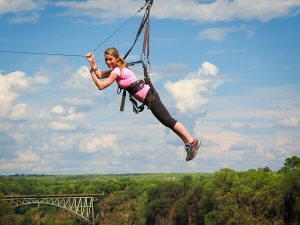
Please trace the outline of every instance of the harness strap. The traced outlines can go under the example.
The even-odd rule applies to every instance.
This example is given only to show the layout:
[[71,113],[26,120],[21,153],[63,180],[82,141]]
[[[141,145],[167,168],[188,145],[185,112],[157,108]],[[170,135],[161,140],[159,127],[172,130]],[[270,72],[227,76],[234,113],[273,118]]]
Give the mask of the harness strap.
[[[133,111],[136,113],[138,113],[144,110],[144,107],[145,103],[139,106],[138,105],[137,101],[133,98],[133,95],[144,87],[145,83],[145,81],[143,80],[137,80],[131,84],[125,89],[123,89],[122,100],[121,99],[120,111],[124,111],[126,96],[126,92],[130,93],[129,94],[129,98],[132,103],[133,107]],[[117,91],[118,94],[120,94],[122,89],[119,87]],[[149,102],[148,98],[144,100],[146,100]],[[147,96],[145,97],[147,98]]]
[[146,22],[148,17],[149,17],[149,14],[147,10],[146,11],[143,17],[140,25],[135,38],[134,42],[131,47],[124,56],[123,58],[126,59],[129,54],[135,45],[140,35],[141,34]]
[[[124,59],[128,56],[131,51],[136,43],[141,33],[145,26],[144,37],[142,52],[143,56],[141,60],[142,61],[135,62],[131,64],[133,64],[141,62],[143,66],[144,74],[144,83],[148,84],[150,87],[149,94],[146,98],[143,104],[139,106],[138,106],[137,102],[133,97],[132,95],[137,92],[133,93],[130,89],[130,88],[126,90],[126,89],[123,90],[122,99],[120,107],[120,111],[124,111],[125,102],[126,96],[126,91],[130,92],[129,93],[129,98],[132,103],[133,107],[133,112],[138,113],[144,110],[145,103],[145,101],[149,109],[151,109],[151,104],[153,100],[155,97],[154,90],[155,90],[151,82],[148,72],[148,67],[150,64],[149,60],[150,48],[150,10],[153,3],[153,0],[146,0],[147,7],[136,35],[135,39],[133,44],[126,54],[125,53]],[[122,91],[118,89],[118,94]],[[145,64],[145,57],[147,62]]]
[[[122,111],[124,111],[126,96],[126,89],[123,89],[122,100],[121,99],[120,111],[124,112]],[[117,89],[119,90],[120,89],[121,92],[121,89],[120,88]],[[118,93],[120,93],[119,91]]]
[[146,98],[143,103],[139,106],[138,105],[137,101],[131,96],[133,95],[129,95],[129,98],[132,103],[133,107],[133,113],[134,111],[137,115],[138,113],[143,111],[145,107],[145,105],[149,108],[147,109],[151,109],[151,105],[155,97],[154,93],[150,88],[149,91],[146,97]]
[[[135,100],[131,94],[129,94],[129,100],[131,101],[133,108],[133,113],[134,111],[137,115],[140,111],[141,113],[144,109],[144,107],[145,103],[144,103],[139,106],[138,105],[137,101]],[[125,106],[126,94],[127,90],[125,89],[123,89],[122,100],[121,99],[120,111],[122,111],[123,113]]]
[[150,19],[149,14],[150,16],[150,9],[152,8],[148,7],[146,8],[147,14],[148,16],[144,19],[146,20],[145,22],[146,24],[144,36],[143,49],[143,53],[146,57],[148,61],[149,60],[150,48],[150,37],[149,39],[150,33]]
[[[143,103],[142,103],[139,107],[137,102],[134,98],[133,95],[129,93],[129,99],[131,102],[133,106],[133,112],[137,113],[136,114],[143,111],[145,107],[146,104],[149,110],[150,108],[151,110],[151,105],[155,97],[155,95],[152,89],[150,88],[148,93]],[[126,93],[128,90],[127,89],[123,89],[122,98],[121,100],[120,111],[122,111],[123,112],[125,107]],[[122,90],[121,88],[118,88],[118,89],[117,93],[120,94]]]
[[129,98],[132,103],[133,108],[133,112],[137,114],[142,111],[143,111],[144,107],[140,108],[140,106],[138,106],[137,102],[133,97],[132,95],[129,95]]

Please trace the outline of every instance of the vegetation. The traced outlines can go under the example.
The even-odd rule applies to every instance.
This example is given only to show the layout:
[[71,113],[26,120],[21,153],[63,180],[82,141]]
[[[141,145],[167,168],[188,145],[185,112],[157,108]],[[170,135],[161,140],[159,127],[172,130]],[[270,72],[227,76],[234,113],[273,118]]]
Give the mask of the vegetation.
[[[56,176],[27,176],[23,175],[11,176],[0,176],[0,196],[23,194],[27,195],[56,194],[88,194],[105,193],[104,198],[95,205],[95,214],[96,224],[107,225],[211,225],[253,225],[274,225],[278,224],[293,225],[300,224],[300,157],[295,156],[287,158],[283,166],[278,172],[272,171],[268,167],[239,172],[229,169],[223,169],[211,174],[196,173],[190,174],[140,174],[106,175]],[[82,224],[79,220],[61,209],[43,205],[39,207],[33,206],[24,206],[13,209],[6,201],[0,201],[0,225],[12,225],[17,224],[38,225],[71,225]]]

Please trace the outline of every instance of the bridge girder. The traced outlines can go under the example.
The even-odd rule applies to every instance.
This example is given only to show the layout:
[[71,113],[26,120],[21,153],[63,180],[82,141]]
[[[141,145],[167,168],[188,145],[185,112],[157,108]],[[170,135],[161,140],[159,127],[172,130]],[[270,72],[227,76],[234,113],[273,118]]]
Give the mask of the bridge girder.
[[94,215],[94,202],[99,201],[102,195],[86,195],[88,196],[80,195],[48,195],[42,196],[7,196],[2,199],[10,203],[14,207],[25,205],[34,204],[42,204],[49,205],[61,208],[70,212],[85,222],[91,224],[95,224]]

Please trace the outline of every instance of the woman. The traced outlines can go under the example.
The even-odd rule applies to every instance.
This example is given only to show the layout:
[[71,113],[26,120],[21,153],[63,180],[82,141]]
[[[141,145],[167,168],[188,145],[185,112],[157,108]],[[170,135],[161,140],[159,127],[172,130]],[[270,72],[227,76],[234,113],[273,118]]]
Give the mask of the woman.
[[[116,48],[112,47],[105,50],[104,54],[105,62],[110,70],[104,71],[97,67],[95,60],[93,52],[86,55],[86,57],[90,63],[90,71],[93,81],[100,91],[110,86],[115,80],[121,89],[126,89],[130,92],[135,99],[142,103],[147,104],[151,102],[151,106],[150,109],[155,117],[165,126],[169,128],[174,132],[181,138],[185,145],[184,149],[185,149],[187,154],[186,161],[192,160],[196,155],[199,148],[201,144],[198,140],[193,138],[187,130],[181,123],[177,121],[171,116],[166,108],[161,101],[159,96],[157,92],[147,84],[140,84],[139,81],[133,72],[133,71],[128,68],[126,63],[124,59],[120,56]],[[135,90],[130,90],[133,88]]]

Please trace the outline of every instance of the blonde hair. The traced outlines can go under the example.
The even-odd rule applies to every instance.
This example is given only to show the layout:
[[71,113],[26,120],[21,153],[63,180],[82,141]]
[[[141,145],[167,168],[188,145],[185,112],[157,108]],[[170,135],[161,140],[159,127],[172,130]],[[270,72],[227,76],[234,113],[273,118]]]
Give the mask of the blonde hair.
[[117,59],[116,62],[117,67],[122,68],[127,66],[127,64],[123,58],[121,57],[120,56],[118,50],[114,47],[109,47],[111,48],[107,48],[104,53],[105,55],[109,55],[115,57]]

